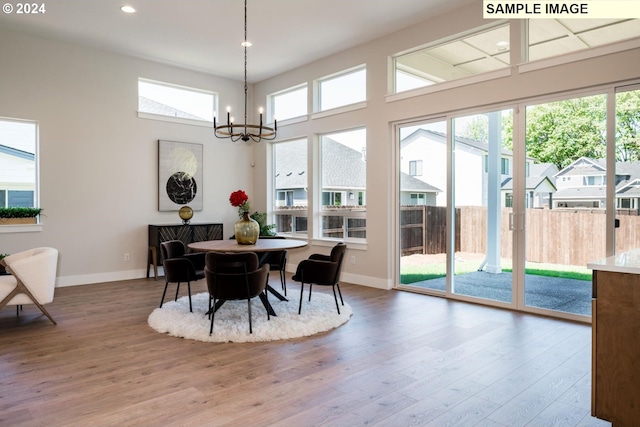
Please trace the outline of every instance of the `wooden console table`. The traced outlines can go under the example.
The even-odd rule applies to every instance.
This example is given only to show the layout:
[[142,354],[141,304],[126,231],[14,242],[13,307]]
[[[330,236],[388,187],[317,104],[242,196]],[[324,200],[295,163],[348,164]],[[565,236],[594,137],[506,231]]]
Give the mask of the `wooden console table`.
[[596,261],[587,265],[593,270],[592,349],[592,415],[611,422],[613,427],[625,427],[637,425],[640,418],[640,326],[640,249]]
[[155,279],[157,280],[158,274],[157,270],[158,265],[162,265],[162,257],[160,247],[160,243],[171,240],[181,240],[187,247],[190,243],[202,241],[219,240],[223,239],[223,225],[219,223],[202,223],[200,224],[190,224],[186,225],[180,224],[150,225],[148,227],[149,240],[148,245],[148,253],[147,278],[150,274],[149,270],[153,266]]

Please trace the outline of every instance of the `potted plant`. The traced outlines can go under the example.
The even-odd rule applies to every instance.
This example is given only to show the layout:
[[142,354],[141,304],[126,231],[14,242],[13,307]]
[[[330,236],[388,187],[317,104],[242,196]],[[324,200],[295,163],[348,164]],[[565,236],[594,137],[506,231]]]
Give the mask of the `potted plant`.
[[5,208],[0,208],[0,225],[27,224],[37,224],[37,218],[40,214],[42,210],[41,208],[27,207],[7,207]]
[[266,224],[267,216],[266,212],[257,212],[257,211],[251,214],[251,218],[258,222],[260,229],[260,236],[275,236],[276,234],[275,229],[277,224]]

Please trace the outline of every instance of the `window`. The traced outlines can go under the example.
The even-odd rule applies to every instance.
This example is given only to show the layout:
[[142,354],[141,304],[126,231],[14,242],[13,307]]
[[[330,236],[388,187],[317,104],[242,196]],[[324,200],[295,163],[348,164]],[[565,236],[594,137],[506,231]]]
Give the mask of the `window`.
[[37,122],[31,121],[0,118],[0,207],[38,207],[37,164],[38,127]]
[[207,125],[213,122],[213,118],[217,102],[217,95],[207,91],[143,79],[138,79],[138,113],[139,117],[195,124],[202,124]]
[[270,109],[270,116],[272,122],[274,117],[275,118],[280,121],[303,116],[307,114],[307,86],[305,83],[304,85],[292,88],[270,95],[269,94]]
[[528,21],[529,35],[528,57],[529,61],[533,61],[607,44],[613,43],[628,39],[640,37],[640,19],[582,19],[578,20],[568,19],[533,19]]
[[505,68],[510,66],[509,24],[481,31],[446,42],[417,50],[397,56],[394,61],[395,93],[421,87]]
[[321,168],[321,213],[320,236],[326,238],[349,239],[366,239],[366,129],[361,129],[325,135],[320,138]]
[[411,205],[419,205],[421,206],[426,205],[426,195],[423,193],[413,193],[411,194],[410,195],[410,199]]
[[307,192],[308,184],[307,161],[307,139],[298,139],[290,141],[274,143],[273,148],[274,196],[274,214],[276,226],[276,231],[280,234],[298,235],[303,236],[307,235],[307,213],[308,197]]
[[353,70],[323,79],[318,82],[319,102],[319,111],[323,111],[355,103],[366,101],[366,68],[363,67]]
[[605,185],[605,177],[603,176],[585,176],[584,179],[584,185],[589,186],[600,186]]
[[509,159],[507,158],[501,158],[501,174],[504,175],[509,175]]
[[510,208],[514,207],[513,206],[513,194],[511,193],[506,193],[505,196],[505,207]]
[[421,160],[417,160],[415,161],[410,161],[409,164],[409,174],[412,176],[422,176],[423,174],[423,161]]

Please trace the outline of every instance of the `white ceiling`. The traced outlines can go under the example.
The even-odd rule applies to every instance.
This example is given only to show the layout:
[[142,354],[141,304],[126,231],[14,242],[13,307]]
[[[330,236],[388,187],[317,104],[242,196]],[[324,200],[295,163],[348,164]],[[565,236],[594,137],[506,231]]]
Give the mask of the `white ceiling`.
[[[15,13],[0,13],[0,27],[117,52],[189,68],[239,80],[243,80],[243,51],[240,45],[244,35],[243,21],[244,3],[239,0],[49,0],[44,2],[46,9],[44,14],[19,15]],[[248,40],[254,44],[248,51],[248,81],[257,82],[293,68],[413,25],[431,17],[473,2],[482,5],[476,0],[248,0]],[[138,9],[135,14],[126,14],[120,11],[120,6],[126,3]]]

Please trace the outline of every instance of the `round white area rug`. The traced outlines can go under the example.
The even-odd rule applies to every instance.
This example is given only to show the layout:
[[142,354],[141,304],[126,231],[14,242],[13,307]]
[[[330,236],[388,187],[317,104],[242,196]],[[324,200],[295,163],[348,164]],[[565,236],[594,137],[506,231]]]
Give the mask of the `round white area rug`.
[[332,292],[327,293],[314,289],[311,300],[308,302],[308,287],[303,298],[302,313],[298,316],[298,307],[300,294],[298,290],[289,290],[287,297],[289,301],[281,301],[269,293],[269,301],[277,315],[267,320],[267,313],[260,299],[256,298],[251,299],[253,334],[249,333],[247,301],[227,301],[215,314],[213,334],[209,336],[210,320],[207,315],[209,297],[208,292],[192,295],[193,313],[189,312],[189,300],[187,296],[163,304],[163,308],[157,308],[148,316],[148,323],[156,331],[178,337],[207,342],[259,342],[288,339],[312,335],[333,329],[347,322],[353,313],[351,307],[345,302],[344,306],[340,305],[340,315],[337,312]]

